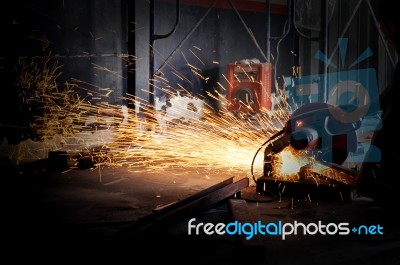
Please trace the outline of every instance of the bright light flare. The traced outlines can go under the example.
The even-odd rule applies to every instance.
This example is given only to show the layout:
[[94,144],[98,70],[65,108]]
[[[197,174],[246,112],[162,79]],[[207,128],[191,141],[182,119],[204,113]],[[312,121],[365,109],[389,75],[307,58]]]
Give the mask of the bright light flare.
[[274,155],[272,161],[273,172],[273,176],[278,179],[287,180],[298,180],[299,177],[298,174],[301,168],[306,165],[310,163],[310,159],[301,155],[299,151],[294,150],[291,146],[287,146],[279,153]]
[[321,183],[326,183],[330,184],[335,183],[340,183],[348,185],[354,185],[354,177],[344,172],[321,163],[312,156],[307,153],[307,151],[300,151],[294,150],[291,146],[287,146],[279,153],[273,155],[272,159],[273,177],[279,180],[292,181],[303,181],[314,182],[318,185]]

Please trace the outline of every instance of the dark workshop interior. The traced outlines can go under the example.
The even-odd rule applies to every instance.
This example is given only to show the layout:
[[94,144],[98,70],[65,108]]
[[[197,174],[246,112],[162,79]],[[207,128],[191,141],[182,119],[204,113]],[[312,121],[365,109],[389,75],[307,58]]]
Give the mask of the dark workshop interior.
[[357,176],[364,162],[379,164],[382,152],[371,143],[374,132],[382,129],[382,110],[378,100],[385,88],[391,84],[398,59],[397,51],[386,39],[379,25],[377,0],[69,0],[14,0],[1,10],[2,48],[0,52],[1,95],[0,130],[0,166],[3,183],[3,252],[17,262],[29,255],[30,261],[54,262],[54,253],[60,261],[86,256],[91,260],[122,257],[135,264],[162,262],[175,264],[400,264],[400,231],[397,219],[398,203],[394,200],[385,208],[371,197],[357,193]]

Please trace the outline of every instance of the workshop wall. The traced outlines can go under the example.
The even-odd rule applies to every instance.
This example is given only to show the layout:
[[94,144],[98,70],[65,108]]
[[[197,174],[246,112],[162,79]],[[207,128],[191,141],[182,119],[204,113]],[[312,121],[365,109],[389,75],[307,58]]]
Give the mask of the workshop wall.
[[[371,68],[376,69],[379,91],[383,90],[391,79],[394,66],[391,60],[397,61],[395,50],[391,47],[385,48],[385,43],[378,30],[378,25],[376,19],[376,8],[377,0],[367,1],[362,1],[356,0],[352,1],[334,0],[329,0],[328,2],[330,11],[328,19],[328,52],[327,57],[337,66],[337,70],[329,66],[328,72],[337,72],[349,70],[349,66],[367,49],[371,49],[372,55],[351,68],[351,70]],[[319,21],[321,12],[320,7],[321,1],[317,0],[312,1],[296,0],[296,22],[300,31],[307,36],[319,37],[320,33]],[[314,56],[317,51],[322,49],[318,41],[311,41],[306,38],[299,38],[299,64],[301,68],[299,72],[300,76],[304,76],[321,73],[318,60]],[[338,48],[338,42],[339,38],[346,38],[348,41],[345,59],[342,63],[340,52]]]
[[9,3],[8,8],[3,8],[1,19],[3,35],[3,48],[0,52],[1,64],[2,89],[0,123],[4,125],[1,129],[1,141],[5,136],[10,144],[16,144],[25,139],[34,137],[29,127],[35,115],[41,114],[41,106],[28,98],[35,97],[38,86],[36,81],[22,88],[19,79],[24,72],[38,70],[41,74],[55,66],[53,77],[49,82],[55,82],[55,89],[61,91],[72,86],[80,93],[82,97],[94,103],[98,101],[106,101],[112,104],[123,104],[122,96],[126,91],[126,70],[125,62],[127,57],[126,38],[126,23],[125,0],[95,0],[75,1],[17,0]]
[[[259,9],[251,10],[248,5],[246,10],[240,8],[237,1],[232,1],[239,14],[239,16],[227,1],[219,1],[215,7],[209,10],[213,1],[208,1],[210,5],[195,5],[193,0],[191,4],[181,4],[179,22],[174,33],[166,38],[156,40],[154,44],[155,73],[163,76],[168,82],[154,84],[159,88],[171,87],[178,90],[185,90],[195,96],[206,97],[206,92],[212,92],[216,89],[224,95],[224,90],[219,86],[218,82],[224,87],[228,86],[225,78],[227,71],[227,64],[237,62],[243,59],[257,59],[261,62],[266,62],[266,18],[264,2]],[[290,76],[295,59],[294,44],[294,35],[290,34],[281,40],[278,38],[283,35],[287,12],[286,6],[278,6],[280,13],[276,12],[276,7],[272,7],[271,22],[271,37],[275,37],[271,42],[271,62],[276,68],[276,77]],[[176,19],[176,7],[174,1],[155,1],[154,24],[154,33],[159,35],[166,34],[173,29]],[[163,95],[161,91],[156,89],[156,95]],[[248,33],[246,27],[250,30],[253,36]]]
[[[1,74],[4,85],[2,101],[1,122],[1,136],[6,138],[9,144],[17,144],[22,140],[34,137],[29,127],[35,116],[41,115],[40,106],[36,104],[21,105],[21,92],[17,80],[23,70],[21,62],[43,64],[46,60],[58,66],[55,78],[57,89],[61,90],[73,86],[84,97],[92,102],[106,101],[112,104],[126,104],[122,97],[127,93],[140,93],[133,88],[136,76],[148,76],[144,73],[128,74],[140,68],[142,58],[137,57],[132,64],[135,49],[128,49],[128,43],[134,43],[146,33],[142,31],[133,35],[130,29],[135,22],[135,14],[142,12],[135,9],[135,5],[123,0],[95,0],[75,1],[17,0],[10,4],[10,8],[2,10],[1,22],[4,27],[4,49],[0,52]],[[162,71],[169,85],[175,89],[184,89],[194,95],[205,95],[205,92],[219,89],[218,82],[226,86],[225,77],[228,63],[246,59],[258,58],[261,62],[266,62],[257,46],[265,53],[266,20],[264,3],[254,2],[260,9],[248,9],[249,5],[238,5],[239,18],[227,1],[218,1],[218,5],[214,7],[200,24],[200,21],[208,8],[203,1],[199,7],[199,1],[182,1],[179,24],[176,31],[168,38],[157,40],[154,45],[155,57],[155,70],[166,61],[167,65]],[[277,37],[271,43],[271,61],[277,69],[277,76],[290,75],[293,62],[293,34],[280,41]],[[175,22],[175,1],[161,1],[155,1],[154,26],[154,34],[164,34],[170,31]],[[271,36],[280,37],[287,19],[285,6],[274,6],[271,21]],[[173,56],[169,60],[165,60],[188,35],[198,22],[198,27]],[[197,68],[196,73],[190,68],[189,64]],[[248,33],[245,26],[252,32],[254,39]],[[145,45],[139,49],[148,50],[149,46]],[[277,46],[279,40],[279,59]],[[147,3],[143,8],[150,8]]]

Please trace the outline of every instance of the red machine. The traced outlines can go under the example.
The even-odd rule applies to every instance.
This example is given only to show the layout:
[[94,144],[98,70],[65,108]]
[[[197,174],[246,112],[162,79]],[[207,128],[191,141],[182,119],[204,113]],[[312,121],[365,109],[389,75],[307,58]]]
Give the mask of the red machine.
[[250,114],[259,112],[263,110],[270,110],[272,106],[271,98],[272,76],[272,63],[262,63],[258,64],[228,64],[228,69],[227,76],[228,82],[226,99],[227,98],[227,110],[235,113],[240,112]]

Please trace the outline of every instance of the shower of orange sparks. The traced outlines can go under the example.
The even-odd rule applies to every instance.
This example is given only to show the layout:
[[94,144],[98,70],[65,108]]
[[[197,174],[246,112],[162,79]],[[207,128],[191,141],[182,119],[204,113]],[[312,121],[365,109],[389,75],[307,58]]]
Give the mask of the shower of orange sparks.
[[[88,152],[96,166],[126,166],[133,170],[160,171],[171,168],[222,170],[238,174],[249,174],[251,160],[259,146],[275,132],[283,127],[289,114],[283,103],[277,111],[264,110],[250,117],[245,114],[233,114],[227,111],[225,97],[217,91],[209,96],[220,103],[221,110],[217,113],[207,102],[203,101],[204,109],[192,109],[201,113],[201,118],[188,120],[182,119],[168,119],[163,112],[145,106],[141,108],[141,114],[129,109],[125,116],[121,114],[121,106],[104,103],[92,104],[85,98],[73,93],[80,83],[90,84],[75,79],[73,84],[67,84],[63,91],[59,91],[55,85],[57,65],[50,71],[43,71],[46,75],[36,80],[35,87],[44,90],[25,101],[36,100],[43,104],[45,112],[43,117],[39,117],[34,125],[38,126],[37,131],[46,140],[57,134],[62,135],[63,148],[80,153]],[[313,165],[311,158],[301,155],[288,147],[274,157],[273,176],[278,179],[295,180],[299,178],[298,173],[303,166],[310,164],[314,172],[323,173],[335,179],[346,183],[344,178],[326,166]],[[110,89],[96,86],[97,92],[87,91],[88,95],[95,93],[98,99],[106,98],[112,93]],[[189,106],[178,106],[174,108],[176,116],[183,116]],[[134,106],[144,101],[128,95],[125,99]],[[31,85],[25,75],[21,75],[20,82],[30,89]],[[261,170],[263,162],[261,155],[254,163]],[[171,97],[177,96],[169,89],[163,91]],[[42,71],[35,67],[35,71]],[[88,119],[92,120],[89,124]]]
[[[157,171],[169,168],[193,168],[214,170],[219,169],[237,174],[241,173],[248,174],[253,156],[261,144],[284,123],[285,116],[272,118],[266,113],[261,113],[250,118],[245,116],[237,116],[225,111],[217,113],[204,101],[204,109],[194,109],[202,113],[202,117],[198,119],[174,119],[170,120],[161,112],[143,107],[141,114],[129,109],[126,117],[122,119],[120,115],[112,114],[120,112],[120,106],[114,106],[110,104],[102,104],[92,105],[85,101],[77,99],[69,105],[61,106],[61,109],[69,110],[68,114],[64,111],[65,116],[64,123],[60,123],[60,106],[56,105],[55,101],[47,101],[48,106],[46,115],[40,119],[43,125],[38,132],[49,137],[54,134],[54,126],[59,128],[64,137],[63,149],[73,150],[80,146],[89,153],[93,145],[97,146],[95,155],[93,158],[98,166],[126,166],[135,170],[139,168],[147,170]],[[262,155],[254,163],[258,168],[262,169]],[[44,95],[45,100],[54,96],[63,98],[62,94],[50,95]],[[110,135],[110,141],[105,140],[100,133],[106,133]],[[187,109],[175,107],[176,116],[180,116],[179,112]],[[90,117],[95,117],[95,121],[89,124],[85,121]],[[111,116],[113,122],[107,125],[105,120]],[[223,95],[217,95],[216,100],[224,101]],[[100,137],[96,143],[93,129]],[[127,100],[137,103],[133,97],[127,97]],[[282,119],[282,123],[273,123]],[[67,124],[70,129],[66,132]],[[150,119],[145,117],[155,117]]]
[[[202,118],[189,120],[179,119],[168,120],[161,114],[145,108],[150,116],[154,116],[158,119],[141,119],[134,113],[128,118],[129,122],[116,128],[116,140],[108,146],[113,150],[113,162],[135,168],[144,166],[149,170],[162,170],[166,168],[177,167],[183,168],[224,169],[234,173],[249,173],[251,161],[257,149],[276,129],[270,118],[264,114],[257,115],[254,119],[238,117],[228,112],[216,113],[204,102],[205,108],[197,111],[202,111]],[[131,130],[138,125],[153,128],[159,128],[159,132],[149,131]],[[262,156],[255,163],[262,167]],[[178,117],[180,109],[175,110]]]
[[[93,85],[81,80],[71,79],[72,83],[66,83],[64,89],[58,89],[56,81],[62,68],[56,62],[49,72],[48,64],[43,65],[35,64],[34,67],[22,69],[19,83],[30,89],[32,87],[43,91],[32,91],[35,96],[25,96],[24,100],[43,104],[44,115],[37,118],[33,126],[42,140],[57,141],[46,147],[50,150],[67,150],[72,154],[88,153],[97,166],[125,166],[135,170],[146,170],[159,171],[168,168],[180,168],[222,170],[238,174],[249,174],[252,159],[259,146],[274,133],[282,128],[288,117],[288,109],[283,105],[277,111],[263,110],[250,117],[246,114],[233,114],[226,110],[226,98],[218,90],[208,96],[219,103],[221,109],[217,112],[204,100],[202,109],[192,109],[202,114],[200,118],[192,119],[169,119],[163,112],[142,106],[140,113],[129,108],[125,114],[121,114],[121,106],[104,103],[93,104],[89,99],[96,98],[98,103],[110,96],[113,90]],[[128,95],[123,99],[134,105],[138,105],[145,100]],[[175,116],[183,116],[189,106],[174,106]],[[261,154],[255,161],[255,169],[262,169],[263,162]],[[162,90],[169,80],[157,80],[157,89]],[[94,64],[94,69],[114,73],[107,68]],[[163,91],[171,97],[177,96],[171,92]],[[199,78],[206,78],[198,71]],[[86,91],[87,97],[80,94]],[[44,74],[34,76],[35,72]],[[81,93],[75,93],[78,88]],[[199,54],[195,57],[200,60]]]

